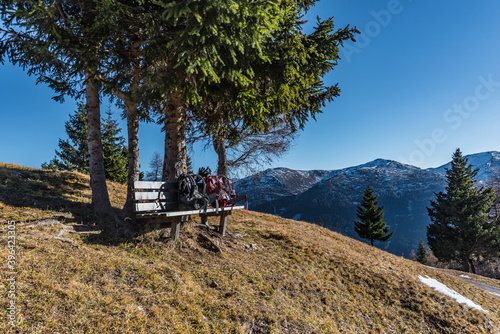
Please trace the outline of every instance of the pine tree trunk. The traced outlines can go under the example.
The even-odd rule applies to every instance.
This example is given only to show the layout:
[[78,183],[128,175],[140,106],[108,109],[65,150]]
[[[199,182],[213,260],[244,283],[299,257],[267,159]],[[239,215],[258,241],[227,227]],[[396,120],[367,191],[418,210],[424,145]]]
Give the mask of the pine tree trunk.
[[137,105],[130,106],[126,103],[127,115],[128,148],[128,166],[127,189],[127,199],[124,207],[125,215],[134,221],[135,219],[134,211],[133,207],[134,203],[134,182],[139,180],[139,175],[140,171],[139,166],[139,119],[137,116]]
[[474,263],[472,259],[470,259],[468,260],[469,264],[469,268],[471,273],[476,274],[476,271]]
[[94,215],[104,227],[112,227],[118,220],[116,214],[111,206],[108,194],[106,182],[102,146],[101,133],[100,112],[99,85],[95,80],[89,79],[90,73],[86,69],[85,74],[87,80],[86,85],[86,103],[88,131],[88,141],[90,161],[90,184],[92,192],[92,206]]
[[224,138],[220,137],[214,136],[213,141],[213,146],[218,156],[218,163],[217,174],[220,175],[228,176],[228,164],[225,145],[226,140]]
[[470,272],[470,268],[469,261],[467,258],[464,258],[462,261],[462,271],[466,272]]
[[164,181],[176,181],[180,174],[187,172],[186,159],[187,161],[186,138],[186,127],[187,117],[185,104],[183,100],[176,92],[172,94],[169,94],[165,110],[165,150],[162,179]]
[[139,123],[136,104],[125,103],[127,114],[128,149],[128,167],[127,190],[126,202],[124,206],[125,215],[135,221],[135,217],[133,209],[134,199],[134,182],[139,180],[140,168],[138,139]]
[[140,175],[139,144],[139,122],[138,118],[137,103],[129,97],[134,94],[138,90],[142,76],[141,70],[141,66],[138,55],[140,47],[139,42],[133,42],[131,48],[131,54],[133,65],[132,74],[133,72],[132,80],[128,90],[128,96],[122,92],[115,92],[115,94],[124,102],[127,114],[128,151],[128,165],[127,188],[127,193],[126,202],[124,206],[124,211],[125,215],[135,222],[135,216],[133,208],[134,202],[134,195],[133,190],[135,181],[139,181]]

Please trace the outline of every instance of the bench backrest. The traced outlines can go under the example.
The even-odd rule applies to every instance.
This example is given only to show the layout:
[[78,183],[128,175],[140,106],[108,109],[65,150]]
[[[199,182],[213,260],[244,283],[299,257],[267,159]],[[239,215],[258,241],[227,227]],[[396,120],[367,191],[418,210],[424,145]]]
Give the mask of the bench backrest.
[[134,181],[134,201],[135,199],[134,208],[135,212],[168,211],[175,211],[179,210],[178,197],[178,184],[175,182],[140,181],[139,181]]

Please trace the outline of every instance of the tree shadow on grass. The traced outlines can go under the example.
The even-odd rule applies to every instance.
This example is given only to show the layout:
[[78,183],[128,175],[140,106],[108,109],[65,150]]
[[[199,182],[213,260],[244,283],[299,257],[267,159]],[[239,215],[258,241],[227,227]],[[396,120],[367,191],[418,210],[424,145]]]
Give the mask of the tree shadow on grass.
[[[53,215],[53,219],[64,218],[66,222],[92,223],[92,212],[90,200],[91,195],[88,182],[88,178],[80,174],[68,172],[57,172],[41,170],[10,167],[0,167],[0,204],[4,204],[11,207],[22,209],[21,215],[24,211],[25,217],[19,216],[17,220],[32,220],[32,217]],[[7,207],[2,206],[0,212],[0,219],[13,214]],[[60,212],[60,217],[56,214]]]
[[[72,224],[73,231],[82,232],[96,231],[101,233],[87,235],[83,238],[84,242],[107,245],[116,245],[137,241],[137,237],[148,232],[144,230],[144,226],[136,225],[127,230],[110,227],[106,230],[101,230],[102,226],[98,225],[93,213],[91,205],[91,192],[89,184],[89,176],[73,172],[41,170],[11,165],[0,164],[0,220],[10,220],[30,222],[53,219],[63,224]],[[119,193],[122,189],[113,184],[114,189],[108,189],[112,192]],[[169,222],[157,227],[170,227]],[[121,209],[115,208],[117,214],[119,215]]]

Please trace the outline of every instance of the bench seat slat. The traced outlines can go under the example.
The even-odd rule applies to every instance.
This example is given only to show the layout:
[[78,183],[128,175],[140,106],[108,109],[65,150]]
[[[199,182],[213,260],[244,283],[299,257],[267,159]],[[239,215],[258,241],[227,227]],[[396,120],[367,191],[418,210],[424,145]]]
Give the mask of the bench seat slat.
[[137,212],[150,211],[160,211],[173,210],[177,210],[178,208],[178,203],[176,202],[152,202],[150,203],[135,203],[135,211]]
[[[211,215],[209,214],[214,213],[218,210],[215,208],[210,208],[206,209],[206,211],[202,209],[198,210],[178,211],[174,211],[170,212],[166,211],[159,211],[147,213],[138,213],[137,216],[138,217],[159,216],[170,217],[189,215],[193,215],[197,214],[202,215],[204,214]],[[236,206],[232,207],[228,207],[224,208],[224,213],[229,213],[233,210],[242,209],[246,208],[243,206]],[[219,208],[219,212],[223,211]]]
[[161,188],[164,189],[177,189],[178,185],[176,182],[171,182],[151,181],[135,181],[134,184],[134,188],[137,189],[148,189],[157,190]]
[[178,198],[178,193],[176,192],[134,192],[135,200],[177,200]]

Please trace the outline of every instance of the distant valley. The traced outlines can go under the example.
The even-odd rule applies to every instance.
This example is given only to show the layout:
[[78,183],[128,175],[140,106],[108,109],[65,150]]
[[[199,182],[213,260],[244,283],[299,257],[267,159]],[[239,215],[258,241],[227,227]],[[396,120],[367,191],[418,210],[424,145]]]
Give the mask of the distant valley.
[[[444,190],[446,182],[445,169],[451,166],[447,164],[436,168],[422,169],[390,160],[378,159],[358,166],[329,171],[322,170],[300,171],[283,168],[269,169],[237,181],[234,186],[239,194],[247,194],[251,210],[274,214],[279,216],[318,224],[350,237],[358,239],[353,227],[356,219],[356,207],[358,206],[365,188],[370,185],[379,197],[379,205],[384,205],[385,221],[395,234],[389,242],[374,245],[396,255],[408,257],[412,249],[416,249],[420,238],[426,241],[426,227],[430,222],[426,208],[434,197],[434,193]],[[476,179],[479,184],[487,183],[493,175],[500,175],[500,152],[485,152],[467,156],[469,163],[480,170]]]

